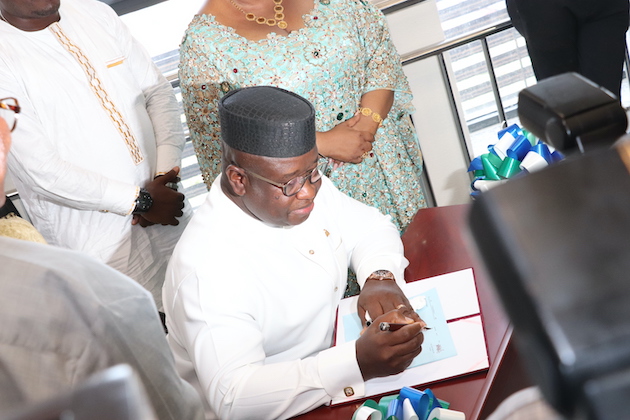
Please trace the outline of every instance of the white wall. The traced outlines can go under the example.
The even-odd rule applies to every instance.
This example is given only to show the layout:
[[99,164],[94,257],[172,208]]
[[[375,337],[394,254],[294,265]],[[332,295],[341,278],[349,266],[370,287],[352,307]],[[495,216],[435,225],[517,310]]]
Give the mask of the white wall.
[[467,170],[467,162],[460,138],[461,134],[458,128],[458,123],[452,109],[450,99],[444,86],[443,75],[437,56],[405,66],[404,70],[410,82],[414,96],[414,105],[416,109],[413,119],[418,135],[425,162],[426,171],[434,193],[437,206],[442,206],[468,203],[470,199],[470,180]]
[[130,29],[136,39],[146,47],[152,57],[178,49],[185,31],[193,17],[201,8],[206,0],[169,0],[141,10],[123,15],[121,18]]
[[[414,104],[416,111],[413,117],[424,157],[427,176],[435,197],[436,205],[441,206],[466,203],[470,201],[469,192],[470,179],[467,173],[467,161],[463,148],[456,115],[453,111],[440,64],[438,58],[434,57],[405,66],[404,70],[409,80],[414,97]],[[444,35],[434,0],[426,0],[396,12],[387,15],[392,39],[401,55],[406,55],[438,43],[444,39]]]

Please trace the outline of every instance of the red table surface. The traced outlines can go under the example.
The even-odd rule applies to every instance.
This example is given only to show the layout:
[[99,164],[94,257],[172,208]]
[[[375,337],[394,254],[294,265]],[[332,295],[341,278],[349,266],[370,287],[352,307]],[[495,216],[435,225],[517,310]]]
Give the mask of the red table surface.
[[[468,222],[467,217],[469,205],[459,205],[420,209],[402,237],[405,249],[405,255],[410,263],[405,273],[407,281],[414,281],[467,268],[473,268],[481,309],[490,365],[488,370],[417,387],[423,389],[429,387],[439,399],[452,403],[450,409],[465,412],[467,420],[480,420],[486,418],[500,402],[516,391],[529,386],[531,382],[522,367],[515,348],[510,342],[511,330],[508,320],[485,272],[475,253],[472,243],[468,236]],[[294,418],[302,420],[350,420],[355,410],[362,404],[363,400],[332,407],[322,407]]]

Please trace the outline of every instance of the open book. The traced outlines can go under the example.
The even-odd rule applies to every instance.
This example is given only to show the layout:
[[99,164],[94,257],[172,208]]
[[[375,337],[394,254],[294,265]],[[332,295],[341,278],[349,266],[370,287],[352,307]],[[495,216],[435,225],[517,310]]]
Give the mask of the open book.
[[[405,386],[418,386],[487,369],[489,365],[480,309],[472,269],[463,270],[405,284],[403,290],[415,310],[431,329],[424,333],[425,337],[422,352],[404,372],[389,377],[372,379],[366,382],[366,395],[341,398],[332,401],[333,405],[371,396],[397,391]],[[359,338],[362,325],[357,313],[357,296],[341,300],[338,313],[336,337],[336,345]]]

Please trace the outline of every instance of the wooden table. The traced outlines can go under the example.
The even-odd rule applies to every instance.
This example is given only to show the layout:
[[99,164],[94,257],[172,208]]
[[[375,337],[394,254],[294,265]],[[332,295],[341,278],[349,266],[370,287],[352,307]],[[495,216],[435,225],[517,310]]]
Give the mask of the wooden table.
[[[483,420],[495,409],[497,405],[511,394],[532,384],[520,364],[516,350],[510,341],[511,329],[507,318],[481,265],[476,258],[468,237],[467,224],[468,205],[458,205],[423,209],[418,212],[402,237],[405,248],[405,255],[411,263],[406,271],[406,281],[412,281],[472,267],[474,272],[481,308],[490,365],[489,370],[453,379],[438,382],[421,388],[430,387],[438,398],[450,402],[452,409],[464,412],[467,420]],[[296,417],[301,420],[350,420],[355,410],[361,405],[362,401],[331,407],[321,407],[309,413]]]

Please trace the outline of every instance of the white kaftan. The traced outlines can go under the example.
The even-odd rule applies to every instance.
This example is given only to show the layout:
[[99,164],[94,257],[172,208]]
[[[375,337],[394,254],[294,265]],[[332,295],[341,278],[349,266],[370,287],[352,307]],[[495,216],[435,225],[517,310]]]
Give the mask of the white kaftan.
[[344,393],[344,388],[352,387],[356,396],[364,394],[364,385],[357,361],[354,342],[331,348],[337,306],[346,288],[348,265],[354,269],[359,279],[366,279],[374,270],[387,269],[394,273],[399,284],[404,282],[404,269],[407,265],[400,236],[390,218],[338,191],[327,178],[323,177],[313,211],[304,223],[290,227],[272,227],[246,214],[222,192],[218,177],[212,186],[209,195],[189,224],[175,250],[167,271],[163,297],[169,332],[168,338],[180,375],[197,387],[206,404],[206,419],[284,419],[313,409]]
[[192,387],[178,376],[153,299],[148,292],[124,275],[82,253],[17,239],[0,237],[0,318],[4,321],[0,333],[0,412],[3,418],[11,410],[17,410],[46,401],[75,388],[95,373],[122,363],[130,365],[139,376],[149,397],[158,420],[199,420],[203,418],[203,409],[199,396]]
[[[153,226],[145,229],[130,224],[137,190],[153,178],[179,164],[185,141],[178,106],[171,86],[160,73],[144,49],[134,38],[109,6],[94,0],[62,0],[60,10],[61,20],[40,31],[25,32],[0,20],[0,97],[16,97],[22,108],[9,159],[9,169],[32,222],[50,244],[83,251],[128,275],[151,292],[161,308],[161,286],[167,261],[187,219],[183,217],[179,226]],[[108,111],[90,87],[86,70],[59,40],[53,31],[60,31],[72,48],[77,47],[95,71],[93,83],[101,85],[113,103],[115,111]],[[132,136],[125,140],[111,119],[111,113],[116,111],[121,114]]]

